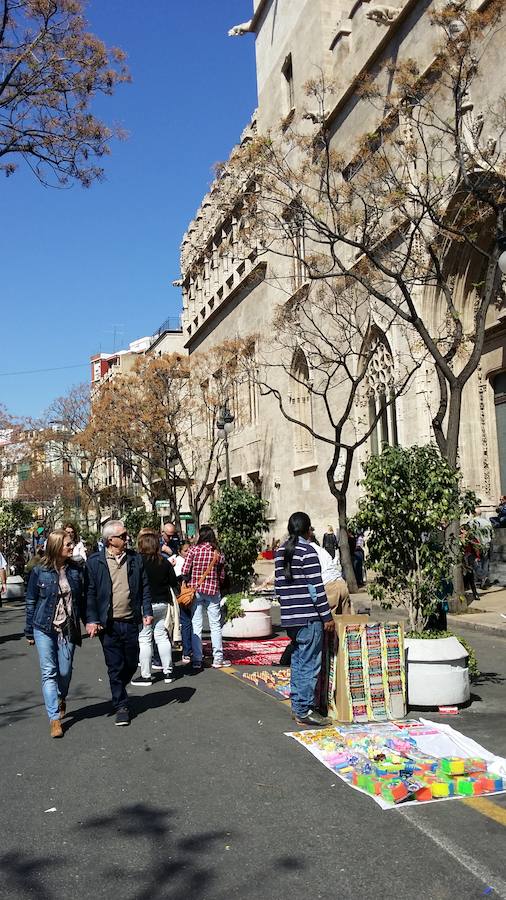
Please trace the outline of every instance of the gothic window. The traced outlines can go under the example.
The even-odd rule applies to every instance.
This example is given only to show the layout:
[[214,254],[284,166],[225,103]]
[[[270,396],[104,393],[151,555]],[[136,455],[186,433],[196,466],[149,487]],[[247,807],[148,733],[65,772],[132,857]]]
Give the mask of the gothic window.
[[284,83],[285,101],[285,114],[290,113],[295,107],[295,97],[293,75],[293,66],[291,53],[286,58],[282,67],[282,74]]
[[501,493],[506,492],[506,372],[502,372],[496,376],[493,382],[497,435]]
[[385,445],[398,446],[398,435],[394,388],[395,370],[393,359],[390,351],[384,339],[376,338],[368,365],[365,380],[367,388],[369,415],[369,427],[376,423],[371,433],[370,446],[372,454],[377,455]]
[[313,448],[313,437],[304,425],[312,427],[312,411],[309,368],[306,357],[302,350],[298,349],[294,355],[291,369],[289,407],[290,413],[299,424],[294,424],[294,448],[296,452],[310,452]]

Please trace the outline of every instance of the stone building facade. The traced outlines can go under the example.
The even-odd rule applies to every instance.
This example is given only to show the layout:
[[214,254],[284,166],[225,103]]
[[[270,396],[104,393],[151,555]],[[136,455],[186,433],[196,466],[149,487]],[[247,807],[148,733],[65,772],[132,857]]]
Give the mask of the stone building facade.
[[[415,56],[422,69],[430,65],[433,53],[432,3],[396,0],[387,7],[370,0],[255,0],[251,20],[230,30],[243,40],[255,39],[258,110],[240,140],[246,143],[257,130],[262,135],[279,126],[280,118],[289,124],[300,116],[305,103],[304,84],[322,75],[334,84],[331,110],[326,114],[335,147],[351,161],[358,136],[378,127],[378,121],[357,95],[357,87],[366,76],[385,78],[384,60]],[[281,262],[243,238],[241,197],[227,196],[226,172],[213,183],[183,239],[181,261],[183,301],[183,333],[188,353],[211,347],[231,338],[253,335],[259,366],[268,353],[275,306],[303,287],[304,275],[296,259]],[[236,423],[229,440],[231,480],[255,488],[266,499],[272,538],[282,538],[291,511],[307,509],[319,533],[330,523],[336,525],[336,504],[328,489],[326,477],[330,448],[284,418],[273,395],[264,396],[251,378],[243,377],[229,401]],[[491,511],[506,488],[506,314],[498,304],[489,313],[484,351],[479,367],[464,392],[459,456],[465,483],[479,494],[484,509]],[[358,499],[361,463],[384,442],[409,446],[432,441],[431,419],[436,393],[433,367],[428,361],[419,368],[407,392],[386,408],[374,433],[355,456],[348,506],[352,513]],[[302,347],[291,362],[296,379],[279,370],[271,377],[297,419],[318,425],[319,409],[313,408],[310,392],[303,387],[312,377]],[[380,403],[403,350],[403,335],[394,327],[377,344],[367,381],[369,402]],[[500,41],[491,42],[479,65],[483,67],[468,106],[482,117],[491,100],[489,85],[502,83],[495,73],[505,70]],[[476,277],[473,260],[462,256],[455,269],[455,289],[463,309],[472,308]],[[351,416],[357,423],[363,412],[355,408]]]

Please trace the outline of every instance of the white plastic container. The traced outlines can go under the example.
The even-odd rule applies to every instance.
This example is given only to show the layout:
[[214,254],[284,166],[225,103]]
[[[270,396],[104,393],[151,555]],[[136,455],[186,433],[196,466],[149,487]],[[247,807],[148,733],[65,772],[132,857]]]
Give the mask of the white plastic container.
[[18,575],[9,575],[6,580],[6,589],[1,598],[7,600],[23,599],[25,595],[25,585],[22,576]]
[[455,705],[466,703],[470,698],[470,685],[468,665],[468,653],[456,637],[433,639],[423,639],[409,638],[405,640],[407,667],[407,690],[409,707]]
[[269,598],[261,597],[250,600],[246,599],[240,602],[245,614],[244,616],[235,618],[225,624],[222,629],[223,638],[255,638],[270,637],[272,633],[271,602]]

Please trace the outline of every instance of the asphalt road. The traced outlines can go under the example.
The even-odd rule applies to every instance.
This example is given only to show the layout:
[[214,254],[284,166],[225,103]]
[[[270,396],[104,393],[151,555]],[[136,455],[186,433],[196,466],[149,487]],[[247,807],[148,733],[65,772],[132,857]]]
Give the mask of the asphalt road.
[[[229,896],[251,900],[304,900],[308,898],[434,900],[506,896],[506,794],[490,800],[455,801],[383,812],[372,800],[350,789],[284,734],[292,725],[285,705],[219,671],[207,670],[196,676],[182,675],[174,685],[158,684],[151,689],[132,689],[137,715],[129,728],[116,728],[109,713],[107,680],[99,642],[86,640],[76,657],[64,740],[51,741],[39,687],[36,648],[28,648],[22,635],[24,610],[5,606],[0,612],[0,721],[2,741],[2,784],[0,798],[0,897],[51,900],[83,898],[120,898],[127,900],[228,900]],[[495,751],[506,756],[506,639],[472,636],[484,674],[475,686],[473,704],[450,722]]]

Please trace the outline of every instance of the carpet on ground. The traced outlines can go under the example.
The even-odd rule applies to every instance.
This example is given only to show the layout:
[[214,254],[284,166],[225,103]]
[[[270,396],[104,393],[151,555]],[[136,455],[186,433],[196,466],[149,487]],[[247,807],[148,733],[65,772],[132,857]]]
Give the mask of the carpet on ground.
[[506,759],[496,756],[449,725],[420,719],[392,722],[385,724],[373,723],[362,725],[337,725],[321,729],[286,734],[301,744],[323,764],[350,786],[370,796],[385,810],[408,803],[418,806],[423,803],[446,799],[458,799],[505,792],[506,786]]
[[290,690],[290,668],[273,668],[271,669],[260,669],[254,672],[238,672],[237,677],[251,685],[281,700],[289,698]]
[[[235,665],[262,666],[270,666],[278,664],[285,648],[290,642],[289,638],[283,636],[271,639],[259,640],[224,640],[224,655]],[[204,653],[211,654],[212,650],[210,641],[203,641]]]

